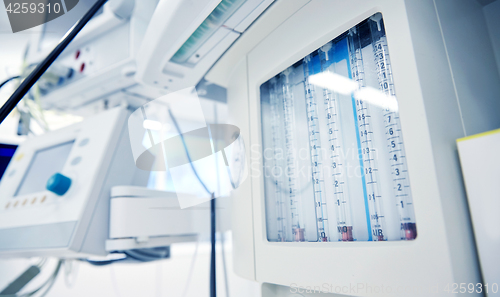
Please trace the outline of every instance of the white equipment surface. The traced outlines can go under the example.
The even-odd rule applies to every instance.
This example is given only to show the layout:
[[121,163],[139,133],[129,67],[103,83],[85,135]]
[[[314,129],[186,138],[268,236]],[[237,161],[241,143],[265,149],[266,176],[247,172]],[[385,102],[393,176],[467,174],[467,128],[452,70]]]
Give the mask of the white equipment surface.
[[[102,13],[96,15],[78,35],[49,69],[47,74],[41,78],[42,83],[46,77],[55,76],[55,81],[44,90],[41,90],[40,99],[43,107],[47,109],[57,109],[75,112],[84,115],[92,114],[110,107],[119,105],[125,102],[132,106],[139,106],[150,100],[165,94],[163,90],[148,88],[139,85],[134,78],[138,51],[158,0],[137,1],[131,0],[112,0],[104,5]],[[34,35],[31,41],[26,63],[32,65],[37,63],[46,56],[51,48],[43,47],[44,39],[52,32],[42,33]],[[67,77],[59,74],[68,72],[72,74]]]
[[497,168],[500,168],[500,158],[496,152],[500,146],[500,130],[494,130],[456,140],[458,147],[462,169],[475,236],[480,261],[484,284],[489,284],[487,296],[500,296],[500,291],[498,288],[500,280],[500,255],[498,251],[500,250],[500,216],[497,214],[500,209],[500,173]]
[[171,192],[158,191],[140,187],[118,186],[111,189],[110,214],[110,224],[109,239],[106,243],[106,250],[111,251],[116,251],[146,247],[164,246],[176,242],[195,241],[201,232],[208,232],[209,210],[206,206],[181,209],[176,194]]
[[[112,186],[123,184],[131,185],[137,182],[141,185],[147,181],[140,170],[136,169],[130,146],[126,122],[129,112],[124,108],[115,108],[77,124],[27,140],[19,146],[0,184],[0,256],[42,256],[79,257],[90,254],[97,255],[105,255],[105,241],[108,237],[109,195]],[[59,195],[45,189],[47,179],[55,173],[59,173],[71,179],[71,185],[65,194]]]
[[158,6],[152,18],[137,57],[137,72],[136,79],[146,85],[165,89],[169,91],[175,91],[196,85],[219,58],[233,43],[274,0],[196,0],[192,1],[176,0],[164,0],[159,2]]
[[[181,209],[177,194],[172,192],[159,191],[142,187],[132,186],[117,186],[111,188],[109,238],[106,242],[106,251],[120,251],[124,250],[167,246],[173,243],[192,241],[208,236],[210,232],[210,201],[189,208]],[[226,197],[216,198],[216,210],[217,218],[216,227],[218,232],[224,232],[230,229],[230,199]]]
[[[233,214],[234,268],[238,275],[267,284],[263,296],[290,296],[283,292],[278,294],[271,284],[315,288],[321,288],[325,284],[332,284],[333,288],[363,284],[363,289],[338,293],[361,296],[401,296],[403,290],[405,296],[443,296],[452,291],[456,284],[480,284],[481,280],[465,193],[456,156],[455,140],[468,134],[489,130],[500,126],[500,119],[497,112],[500,108],[500,80],[494,54],[480,4],[474,1],[424,0],[420,1],[372,0],[289,0],[276,2],[259,19],[228,51],[207,74],[206,80],[227,87],[230,123],[239,127],[247,145],[251,148],[251,178],[233,193]],[[325,44],[377,12],[381,12],[384,20],[406,152],[406,158],[418,232],[417,238],[411,241],[351,242],[271,242],[266,235],[266,206],[262,155],[263,129],[261,122],[260,88],[262,84]],[[380,285],[392,290],[380,294]],[[476,31],[473,37],[465,32]],[[478,289],[471,294],[482,295]]]
[[[206,73],[234,42],[274,0],[199,0],[193,1],[173,0],[112,0],[104,6],[103,12],[95,16],[75,39],[41,79],[45,83],[40,96],[42,107],[60,109],[83,115],[93,114],[98,111],[124,103],[136,107],[170,92],[197,85]],[[27,60],[28,65],[34,65],[48,53],[46,48],[40,49],[44,37],[43,33],[33,38]],[[64,100],[69,96],[73,100]]]

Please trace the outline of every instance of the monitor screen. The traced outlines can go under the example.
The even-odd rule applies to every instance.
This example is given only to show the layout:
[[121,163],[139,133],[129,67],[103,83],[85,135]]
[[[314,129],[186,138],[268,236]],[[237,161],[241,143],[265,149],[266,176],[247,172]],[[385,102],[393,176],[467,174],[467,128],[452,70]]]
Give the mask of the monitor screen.
[[5,144],[0,144],[0,179],[1,179],[9,163],[17,148],[17,145]]
[[30,165],[19,187],[16,192],[15,196],[25,195],[46,190],[46,184],[49,178],[54,174],[61,171],[71,151],[74,141],[75,140],[36,151]]

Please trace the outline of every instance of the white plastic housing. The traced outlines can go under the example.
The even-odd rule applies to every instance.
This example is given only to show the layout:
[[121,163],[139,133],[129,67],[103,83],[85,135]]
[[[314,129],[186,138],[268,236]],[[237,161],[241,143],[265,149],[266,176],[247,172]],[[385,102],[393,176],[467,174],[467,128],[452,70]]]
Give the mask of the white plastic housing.
[[[351,1],[331,0],[292,0],[278,2],[264,13],[256,24],[252,26],[211,70],[207,76],[208,80],[227,87],[230,122],[239,126],[250,150],[251,176],[233,195],[233,229],[235,270],[239,275],[261,282],[286,286],[321,287],[325,284],[348,286],[354,284],[383,285],[394,290],[386,296],[402,296],[396,289],[403,288],[405,296],[443,296],[447,285],[455,283],[477,283],[481,281],[468,209],[456,151],[455,139],[468,134],[489,130],[500,126],[500,119],[494,110],[500,109],[500,79],[496,65],[490,62],[495,59],[482,13],[482,6],[476,1],[435,1],[355,0]],[[413,194],[418,233],[417,239],[410,242],[333,242],[327,243],[269,242],[266,237],[263,181],[261,147],[262,134],[259,89],[260,85],[302,58],[376,12],[382,12],[391,58]],[[366,290],[339,292],[360,296],[376,296],[378,292]],[[289,296],[274,290],[262,289],[266,296]],[[476,34],[466,34],[472,29]],[[427,291],[410,289],[417,287]]]
[[[107,106],[112,107],[118,105],[122,102],[127,102],[132,105],[139,106],[149,101],[143,97],[155,98],[164,94],[157,90],[140,87],[134,79],[134,75],[136,71],[136,58],[146,30],[158,0],[138,1],[129,0],[119,1],[111,1],[103,7],[103,12],[92,19],[88,23],[54,63],[52,68],[57,67],[65,69],[73,69],[73,75],[61,85],[51,88],[49,92],[40,96],[42,106],[47,109],[54,108],[73,111],[78,110],[89,104],[99,100],[108,100]],[[38,51],[40,41],[43,37],[43,32],[34,36],[31,41],[30,50],[27,60],[27,64],[38,63],[50,52],[51,48]]]
[[[123,184],[133,184],[141,173],[136,168],[131,152],[126,123],[128,112],[125,108],[117,108],[68,127],[27,140],[19,146],[0,184],[0,256],[41,256],[78,257],[85,254],[105,255],[105,241],[108,237],[109,200],[109,192],[112,186]],[[37,151],[71,141],[75,141],[69,154],[60,173],[72,179],[70,189],[63,195],[59,196],[47,190],[15,196],[16,191],[30,169],[33,157]]]
[[177,0],[164,1],[159,2],[146,33],[137,57],[137,72],[136,79],[146,85],[173,91],[196,85],[210,68],[261,13],[271,4],[274,0],[248,0],[212,34],[189,59],[186,63],[180,64],[170,61],[174,55],[217,6],[222,1],[218,0],[195,0],[191,1]]

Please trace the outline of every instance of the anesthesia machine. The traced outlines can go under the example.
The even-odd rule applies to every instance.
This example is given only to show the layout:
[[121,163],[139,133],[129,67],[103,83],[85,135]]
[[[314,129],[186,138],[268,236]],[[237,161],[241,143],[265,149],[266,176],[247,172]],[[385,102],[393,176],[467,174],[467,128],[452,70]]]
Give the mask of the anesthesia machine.
[[[191,127],[195,110],[176,120],[169,104],[164,104],[165,112],[152,106],[155,99],[189,89],[203,100],[212,100],[227,106],[227,126],[235,127],[230,150],[214,149],[214,121],[208,116],[202,121],[211,137],[205,144],[221,156],[215,179],[227,178],[232,186],[226,210],[217,213],[231,224],[216,227],[220,231],[232,229],[232,268],[239,277],[259,283],[261,296],[444,296],[463,293],[476,296],[498,296],[500,261],[493,250],[500,248],[498,238],[483,230],[479,203],[490,203],[470,194],[477,176],[469,170],[482,170],[461,151],[462,169],[455,140],[500,127],[500,33],[499,29],[500,0],[161,0],[157,1],[111,0],[100,9],[39,79],[35,96],[42,108],[64,111],[86,117],[81,123],[25,140],[17,147],[0,148],[0,153],[15,152],[0,182],[0,257],[56,256],[62,258],[78,258],[122,252],[132,255],[178,242],[193,241],[203,232],[215,233],[214,190],[210,192],[198,174],[189,144],[204,145],[201,139],[184,139],[179,126]],[[174,127],[180,143],[169,147],[187,156],[192,183],[209,194],[202,205],[185,209],[178,194],[148,188],[158,169],[140,167],[133,141],[147,148],[165,126]],[[26,74],[43,64],[56,25],[48,23],[32,38],[26,56]],[[164,152],[145,156],[166,167],[170,153],[164,140]],[[211,286],[215,280],[215,263],[211,267]],[[138,115],[139,129],[130,123]],[[491,222],[499,222],[490,212]],[[168,209],[160,214],[155,208]]]

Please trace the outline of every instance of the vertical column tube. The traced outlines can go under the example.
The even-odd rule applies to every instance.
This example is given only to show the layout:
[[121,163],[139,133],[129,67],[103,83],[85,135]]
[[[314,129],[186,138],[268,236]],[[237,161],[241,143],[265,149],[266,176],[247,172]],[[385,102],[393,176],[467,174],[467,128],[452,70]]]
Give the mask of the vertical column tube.
[[[327,150],[329,154],[333,186],[333,195],[336,203],[335,207],[337,211],[337,230],[339,234],[339,239],[343,241],[354,241],[353,232],[352,213],[346,177],[347,177],[346,170],[341,152],[344,147],[342,141],[342,133],[341,133],[338,95],[325,88],[323,91],[323,107],[325,110],[326,122],[327,126],[326,128],[329,146]],[[332,63],[329,51],[333,48],[331,42],[320,48],[319,52],[321,63],[321,72],[330,72],[329,68]]]
[[282,125],[283,120],[280,112],[283,110],[282,103],[280,100],[280,96],[281,92],[279,87],[277,78],[271,78],[270,97],[271,122],[272,138],[272,166],[270,175],[273,179],[274,192],[276,204],[276,215],[277,223],[278,241],[287,241],[287,215],[284,189],[285,185],[284,177],[285,177],[284,169],[285,167],[283,163],[282,156],[283,152],[280,152],[283,143],[282,134]]
[[291,91],[290,78],[293,68],[291,67],[282,72],[281,77],[282,82],[283,108],[285,131],[286,176],[288,184],[287,191],[289,203],[291,227],[294,241],[305,241],[305,231],[303,221],[300,215],[300,207],[301,209],[300,197],[301,193],[296,189],[299,184],[298,175],[298,163],[296,159],[295,142],[294,136],[295,130],[295,106],[293,93]]
[[[404,146],[402,136],[399,115],[397,108],[397,103],[396,106],[384,110],[384,117],[385,131],[387,142],[389,149],[389,159],[391,162],[391,172],[393,183],[393,188],[396,200],[395,202],[399,212],[401,227],[401,240],[411,240],[416,238],[417,233],[415,221],[413,204],[410,187]],[[395,91],[390,59],[388,51],[386,35],[382,27],[381,15],[377,14],[371,18],[373,22],[371,26],[371,30],[373,42],[373,49],[379,85],[379,89],[387,95],[389,100],[396,102],[395,95]]]
[[[365,188],[365,198],[367,201],[369,213],[371,229],[371,240],[376,241],[381,241],[386,240],[384,233],[385,224],[385,220],[382,209],[382,200],[378,175],[379,174],[376,159],[376,152],[373,141],[373,132],[371,114],[369,104],[360,99],[356,99],[356,121],[358,126],[360,157],[362,158],[361,167],[361,172]],[[355,29],[351,29],[349,36],[349,49],[351,73],[352,79],[358,83],[358,88],[365,87],[364,69],[361,44],[357,33]]]
[[328,231],[327,204],[325,195],[323,170],[320,135],[321,134],[318,116],[318,108],[319,108],[314,87],[309,82],[309,77],[312,71],[310,71],[312,65],[311,61],[311,57],[309,54],[304,60],[305,91],[309,141],[312,170],[312,178],[317,219],[319,240],[324,242],[328,241]]

